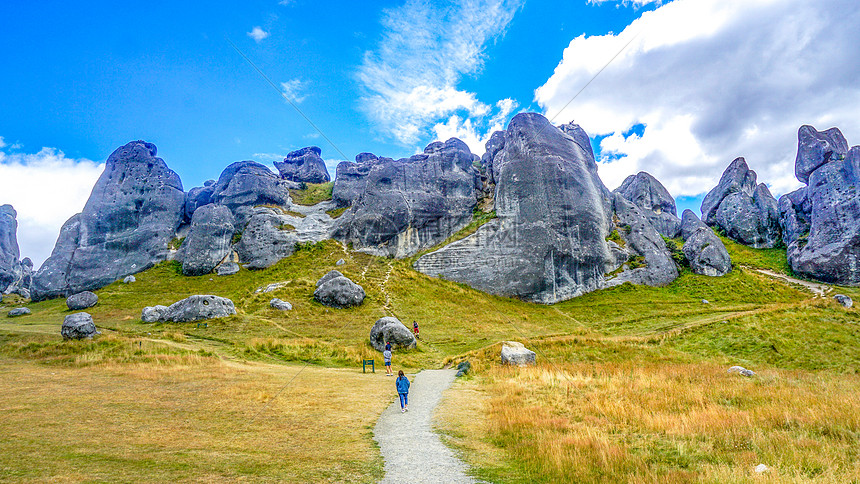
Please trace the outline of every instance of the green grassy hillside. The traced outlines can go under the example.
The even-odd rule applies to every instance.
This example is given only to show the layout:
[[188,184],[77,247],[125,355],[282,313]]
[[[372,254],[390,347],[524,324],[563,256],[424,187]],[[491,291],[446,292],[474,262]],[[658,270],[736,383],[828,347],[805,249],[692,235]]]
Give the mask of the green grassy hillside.
[[[62,342],[58,332],[67,307],[61,299],[30,304],[33,315],[0,319],[0,367],[14,377],[1,405],[15,409],[15,431],[0,439],[0,469],[15,480],[232,480],[241,475],[256,480],[374,481],[380,477],[381,462],[368,430],[390,398],[384,378],[361,374],[360,360],[379,356],[368,344],[369,329],[377,318],[388,315],[420,323],[422,339],[416,350],[397,352],[394,363],[410,372],[470,359],[475,372],[455,385],[440,410],[440,427],[482,478],[508,482],[602,481],[671,482],[748,480],[758,460],[777,467],[769,478],[842,482],[860,478],[858,380],[860,337],[857,309],[845,310],[829,299],[814,299],[809,291],[758,273],[758,267],[788,274],[784,251],[750,249],[725,240],[736,267],[721,279],[697,276],[684,269],[677,280],[663,289],[625,284],[548,307],[485,294],[458,283],[430,278],[412,270],[409,260],[386,259],[349,251],[333,241],[307,246],[269,269],[228,276],[184,277],[171,261],[137,275],[136,284],[115,283],[98,291],[100,303],[89,310],[103,335],[90,342]],[[139,317],[143,306],[166,305],[193,294],[213,294],[233,299],[239,314],[200,325],[193,323],[142,324]],[[334,267],[364,287],[368,297],[362,306],[344,310],[328,309],[312,300],[316,280]],[[65,426],[68,413],[44,411],[57,397],[51,391],[64,391],[67,405],[98,406],[99,432],[47,432]],[[171,439],[111,439],[116,432],[173,434],[163,426],[165,417],[188,422],[206,446],[185,448]],[[498,366],[500,341],[517,340],[538,352],[538,367],[519,370]],[[326,441],[326,451],[296,451],[275,463],[259,439],[275,439],[280,450],[285,438],[263,430],[269,424],[290,427],[290,439],[315,447]],[[736,363],[754,369],[759,375],[749,380],[724,371]],[[99,449],[82,467],[70,465],[83,455],[69,450],[83,446]],[[294,311],[282,312],[268,308],[273,296],[293,303]],[[355,406],[326,395],[333,387],[338,395],[358,395]],[[256,289],[278,281],[285,285],[271,293],[256,293]],[[151,456],[125,468],[121,463],[140,452]],[[321,413],[335,419],[318,429],[314,423]],[[838,289],[860,301],[856,287]],[[280,381],[288,382],[289,391],[277,393]],[[46,460],[59,463],[54,467],[37,467]],[[148,465],[158,470],[151,478],[144,471]],[[248,419],[250,434],[236,419]],[[77,473],[62,474],[62,462]],[[169,404],[151,396],[171,395]]]

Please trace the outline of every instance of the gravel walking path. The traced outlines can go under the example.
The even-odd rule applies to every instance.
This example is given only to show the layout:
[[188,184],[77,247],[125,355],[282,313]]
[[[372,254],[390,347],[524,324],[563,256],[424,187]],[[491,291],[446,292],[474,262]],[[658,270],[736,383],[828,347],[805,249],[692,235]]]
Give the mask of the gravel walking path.
[[[411,384],[408,399],[409,412],[401,413],[399,398],[382,413],[374,429],[374,438],[379,443],[384,461],[385,476],[381,483],[472,483],[477,482],[466,474],[467,466],[462,462],[442,443],[437,434],[432,431],[431,422],[434,408],[440,401],[442,392],[452,384],[457,370],[424,370],[416,375]],[[391,391],[395,393],[394,382],[395,378],[391,378]]]

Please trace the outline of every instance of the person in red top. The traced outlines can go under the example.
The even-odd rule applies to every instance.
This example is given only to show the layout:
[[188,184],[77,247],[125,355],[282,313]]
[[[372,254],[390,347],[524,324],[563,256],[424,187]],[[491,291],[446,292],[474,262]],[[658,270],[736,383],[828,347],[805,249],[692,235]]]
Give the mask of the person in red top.
[[417,322],[415,321],[413,321],[413,332],[416,339],[420,339],[419,336],[419,327]]

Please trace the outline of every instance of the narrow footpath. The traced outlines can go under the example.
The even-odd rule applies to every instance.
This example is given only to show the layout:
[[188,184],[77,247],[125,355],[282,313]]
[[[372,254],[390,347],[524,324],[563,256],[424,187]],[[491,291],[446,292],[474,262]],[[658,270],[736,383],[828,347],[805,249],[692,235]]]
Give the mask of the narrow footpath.
[[[466,474],[467,466],[456,457],[441,441],[431,427],[433,410],[439,402],[443,391],[451,386],[455,378],[456,370],[424,370],[416,375],[412,381],[409,393],[409,411],[402,414],[398,399],[382,413],[374,429],[374,438],[379,443],[384,461],[385,476],[382,484],[417,483],[472,483],[477,482]],[[395,378],[389,378],[391,382],[391,391],[395,393],[394,384]]]

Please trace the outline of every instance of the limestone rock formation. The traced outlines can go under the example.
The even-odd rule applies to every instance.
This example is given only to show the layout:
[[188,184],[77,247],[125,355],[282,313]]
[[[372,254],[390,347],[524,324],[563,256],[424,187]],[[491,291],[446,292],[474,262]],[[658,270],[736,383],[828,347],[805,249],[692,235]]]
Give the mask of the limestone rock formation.
[[749,168],[743,157],[734,160],[724,172],[717,186],[706,195],[701,205],[702,219],[707,225],[719,227],[731,238],[743,244],[757,248],[771,248],[782,242],[777,203],[764,183],[756,185],[757,174]]
[[377,351],[382,352],[385,348],[386,342],[390,342],[394,348],[412,348],[416,347],[417,342],[412,332],[395,317],[384,317],[377,320],[370,330],[370,343]]
[[691,270],[695,273],[714,277],[726,275],[731,269],[731,258],[721,239],[690,210],[685,210],[682,215],[681,234],[685,241],[682,250],[690,265]]
[[119,148],[111,154],[82,212],[69,219],[64,225],[51,255],[33,277],[32,296],[35,301],[99,288],[125,276],[142,271],[165,259],[169,253],[168,245],[183,218],[185,197],[179,176],[169,168],[161,158],[157,158],[155,145],[141,141],[133,141]]
[[674,261],[666,248],[666,244],[662,237],[652,225],[642,210],[617,192],[614,196],[613,203],[615,223],[620,237],[625,241],[624,249],[628,254],[627,260],[622,266],[623,270],[606,281],[607,286],[619,285],[625,282],[654,286],[660,286],[667,285],[678,277],[679,273]]
[[182,263],[183,274],[190,276],[197,276],[209,273],[231,253],[231,240],[234,232],[233,217],[229,209],[222,205],[209,204],[201,207],[194,212],[189,231],[177,255],[177,260]]
[[597,175],[596,162],[575,139],[549,123],[547,119],[537,113],[520,113],[511,120],[505,133],[504,148],[493,159],[496,218],[481,226],[474,234],[421,257],[415,264],[416,269],[426,274],[465,283],[485,292],[543,303],[555,303],[603,287],[605,264],[610,256],[605,239],[609,232],[610,210],[607,190]]
[[295,250],[295,246],[300,240],[297,233],[289,222],[294,220],[270,209],[261,208],[254,213],[246,225],[239,241],[234,247],[244,267],[250,269],[261,269],[269,267],[280,260],[293,254]]
[[427,146],[423,153],[395,161],[388,158],[371,158],[365,155],[363,163],[342,162],[338,166],[332,199],[343,206],[352,205],[340,218],[335,235],[337,239],[353,244],[356,249],[382,256],[404,257],[441,242],[471,221],[473,210],[477,203],[476,190],[481,187],[477,169],[473,165],[473,156],[463,141],[453,138],[444,143],[436,142]]
[[337,271],[331,271],[318,281],[317,286],[314,292],[314,299],[323,305],[335,308],[347,308],[360,305],[363,302],[366,295],[363,288]]
[[312,146],[290,152],[283,161],[274,163],[280,174],[281,178],[295,182],[318,183],[324,183],[330,181],[330,176],[321,155],[320,147]]
[[495,131],[490,138],[485,144],[485,152],[481,159],[482,167],[487,175],[489,183],[496,184],[493,172],[493,161],[495,157],[504,147],[505,135],[505,131]]
[[678,237],[681,221],[677,216],[675,200],[668,191],[656,178],[645,172],[639,172],[638,174],[627,177],[619,188],[614,190],[629,201],[636,205],[647,218],[651,224],[661,235],[671,238]]
[[229,165],[221,174],[217,182],[213,187],[211,198],[212,203],[225,206],[234,214],[234,225],[237,230],[242,230],[254,212],[255,207],[264,206],[281,207],[289,204],[289,182],[282,180],[264,165],[253,161],[241,161]]
[[[860,284],[860,146],[854,146],[842,156],[843,138],[838,129],[832,128],[824,132],[817,132],[809,126],[802,126],[798,132],[797,179],[809,181],[807,186],[779,198],[779,207],[789,263],[794,271],[803,276],[830,283],[852,285]],[[809,167],[815,167],[808,175]]]
[[88,291],[84,291],[70,296],[66,299],[66,304],[69,310],[83,310],[95,306],[98,302],[98,297],[95,293]]
[[33,264],[29,258],[25,258],[21,261],[17,260],[20,255],[17,239],[17,213],[11,205],[1,205],[0,210],[0,294],[7,294],[16,293],[26,298],[30,298],[30,292]]
[[185,198],[184,213],[185,221],[190,222],[196,209],[211,203],[211,199],[214,188],[215,180],[209,180],[205,182],[203,187],[194,187],[187,192]]
[[501,351],[501,360],[503,364],[522,366],[533,365],[536,361],[536,353],[527,349],[522,343],[510,341],[503,342],[503,345]]
[[165,310],[163,306],[147,307],[142,310],[142,318],[143,322],[190,322],[223,317],[236,314],[234,303],[230,299],[212,295],[194,295],[171,304]]
[[216,270],[217,275],[222,276],[226,276],[233,275],[239,272],[241,268],[237,263],[230,261],[231,262],[226,262],[218,266]]
[[97,329],[90,314],[85,312],[81,312],[65,316],[64,321],[61,327],[61,334],[64,340],[91,338],[101,333]]

